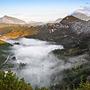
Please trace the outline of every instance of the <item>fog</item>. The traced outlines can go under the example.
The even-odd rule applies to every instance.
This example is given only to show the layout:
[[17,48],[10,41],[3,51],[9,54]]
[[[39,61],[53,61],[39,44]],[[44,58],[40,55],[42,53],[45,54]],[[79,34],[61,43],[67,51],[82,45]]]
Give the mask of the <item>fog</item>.
[[[27,82],[30,82],[33,87],[36,86],[42,87],[44,86],[46,87],[52,84],[57,82],[57,81],[61,79],[62,76],[57,76],[57,74],[61,71],[65,69],[70,68],[75,65],[79,64],[77,60],[77,58],[72,58],[65,63],[64,61],[59,59],[53,54],[51,52],[56,49],[63,49],[63,46],[59,45],[55,45],[45,41],[41,41],[36,39],[32,39],[20,38],[22,39],[14,40],[8,40],[9,43],[14,44],[11,51],[12,52],[14,57],[15,57],[15,60],[13,60],[13,64],[15,65],[14,70],[19,77],[24,77]],[[80,58],[80,63],[82,62],[85,60],[81,61],[81,59]],[[22,68],[21,65],[21,64],[23,64]],[[51,81],[54,79],[54,82]],[[18,45],[16,44],[14,43],[18,43]],[[73,59],[74,61],[71,60]]]

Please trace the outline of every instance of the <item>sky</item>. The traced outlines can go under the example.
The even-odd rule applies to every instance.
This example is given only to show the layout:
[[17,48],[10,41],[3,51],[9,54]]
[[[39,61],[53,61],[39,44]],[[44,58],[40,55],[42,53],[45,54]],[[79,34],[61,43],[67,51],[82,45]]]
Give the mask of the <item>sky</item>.
[[12,16],[18,18],[19,18],[26,21],[27,22],[33,21],[44,22],[53,21],[59,18],[62,18],[72,13],[76,10],[81,8],[90,6],[90,0],[0,0],[0,17],[3,17],[5,15]]

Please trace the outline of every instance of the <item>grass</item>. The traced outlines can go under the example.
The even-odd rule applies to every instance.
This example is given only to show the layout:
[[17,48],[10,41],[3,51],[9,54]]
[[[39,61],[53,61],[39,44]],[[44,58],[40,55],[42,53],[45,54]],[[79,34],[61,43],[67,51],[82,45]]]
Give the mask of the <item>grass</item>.
[[20,26],[21,25],[13,25],[11,26],[5,26],[4,28],[4,26],[0,28],[0,32],[2,35],[1,34],[0,38],[3,38],[4,40],[5,37],[9,39],[15,39],[20,37],[33,35],[38,33],[38,31],[36,27]]

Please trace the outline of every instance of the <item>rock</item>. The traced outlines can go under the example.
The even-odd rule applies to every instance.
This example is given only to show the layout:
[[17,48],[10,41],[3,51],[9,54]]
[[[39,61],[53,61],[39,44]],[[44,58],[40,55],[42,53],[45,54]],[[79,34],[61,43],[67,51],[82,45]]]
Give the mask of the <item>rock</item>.
[[20,43],[18,42],[16,42],[13,44],[20,45]]
[[14,56],[10,59],[15,60],[16,60],[16,57]]

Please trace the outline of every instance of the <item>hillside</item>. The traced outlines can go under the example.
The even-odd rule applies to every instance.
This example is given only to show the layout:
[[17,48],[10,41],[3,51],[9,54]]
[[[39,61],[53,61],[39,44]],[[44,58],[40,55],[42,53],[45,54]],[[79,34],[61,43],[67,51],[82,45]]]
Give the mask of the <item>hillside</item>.
[[25,36],[37,34],[37,30],[38,31],[36,27],[30,27],[17,25],[10,25],[12,26],[4,25],[6,26],[2,26],[0,29],[0,39],[13,39]]
[[[88,48],[88,43],[90,39],[90,34],[89,36],[90,32],[90,21],[87,21],[87,22],[73,16],[65,16],[67,17],[63,18],[61,22],[59,23],[48,24],[41,27],[40,30],[40,32],[36,35],[32,37],[37,38],[38,38],[42,40],[54,41],[55,42],[58,44],[64,45],[64,47],[68,49],[69,48],[78,48],[76,47],[82,48],[82,46],[85,50],[86,47],[88,50],[87,46]],[[83,46],[81,45],[83,44]]]

